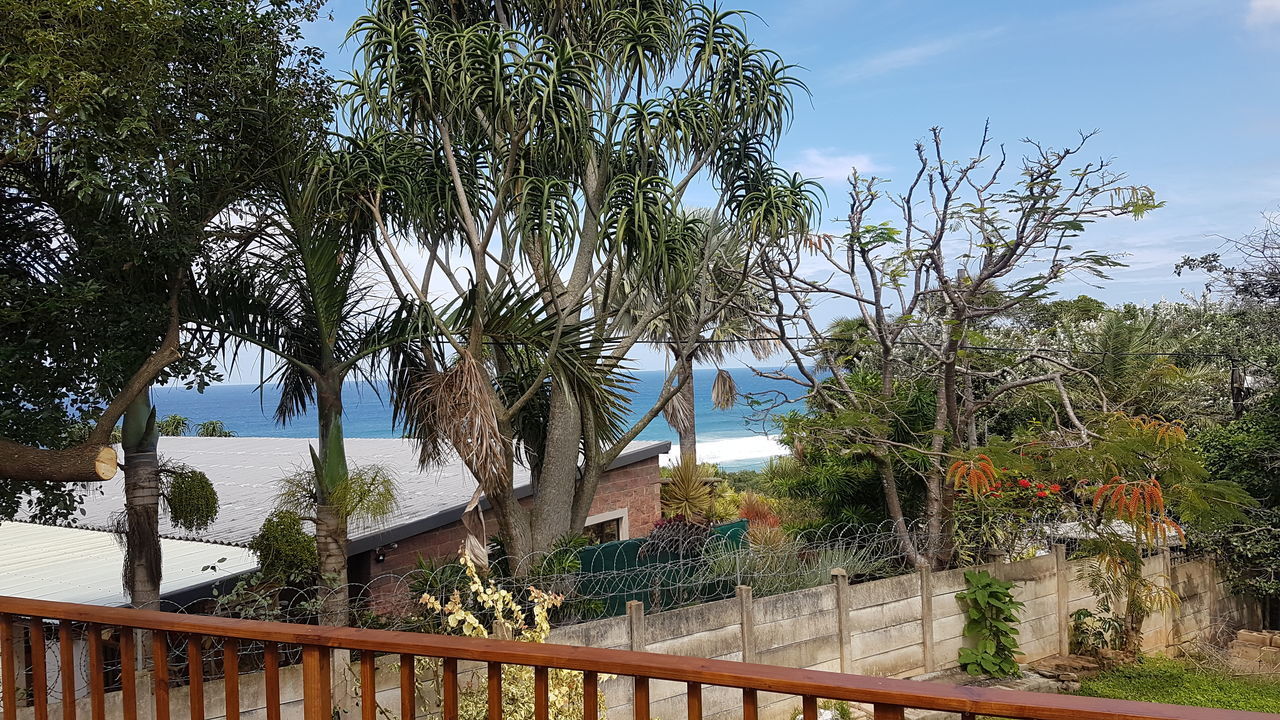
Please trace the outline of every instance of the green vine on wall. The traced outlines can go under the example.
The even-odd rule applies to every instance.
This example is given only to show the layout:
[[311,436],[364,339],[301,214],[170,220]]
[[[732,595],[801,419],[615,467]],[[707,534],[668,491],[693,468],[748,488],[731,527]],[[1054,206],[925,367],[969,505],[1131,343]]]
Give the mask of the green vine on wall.
[[967,616],[963,634],[974,641],[974,646],[961,648],[958,658],[961,668],[971,675],[988,675],[994,677],[1010,677],[1019,674],[1017,636],[1020,632],[1014,626],[1018,620],[1016,613],[1024,607],[1024,603],[1016,600],[1012,594],[1013,583],[993,577],[986,571],[965,571],[966,590],[957,593],[956,598],[965,605]]

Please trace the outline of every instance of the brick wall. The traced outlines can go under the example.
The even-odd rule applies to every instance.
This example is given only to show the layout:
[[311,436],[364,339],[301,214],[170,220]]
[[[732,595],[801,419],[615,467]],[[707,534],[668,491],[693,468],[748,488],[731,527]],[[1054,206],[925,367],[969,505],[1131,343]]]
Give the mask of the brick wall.
[[[648,535],[660,517],[660,493],[658,456],[607,471],[602,477],[589,514],[594,515],[627,507],[630,538]],[[430,559],[456,559],[458,550],[465,537],[465,528],[457,521],[431,531],[396,541],[396,548],[384,548],[385,559],[379,563],[371,551],[350,558],[349,573],[352,583],[378,583],[380,576],[403,573],[415,569],[419,557]],[[485,513],[486,527],[490,534],[496,534],[498,527],[496,518],[491,511]],[[528,504],[531,500],[527,497],[522,503]]]

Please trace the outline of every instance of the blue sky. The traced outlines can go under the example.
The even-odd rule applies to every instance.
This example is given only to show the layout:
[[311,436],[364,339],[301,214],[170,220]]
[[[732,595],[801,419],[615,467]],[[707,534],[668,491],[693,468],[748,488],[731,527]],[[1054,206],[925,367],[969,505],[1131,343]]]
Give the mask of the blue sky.
[[[1046,2],[1019,0],[778,0],[723,2],[753,11],[760,17],[749,24],[753,39],[798,65],[812,95],[798,102],[795,120],[780,149],[779,159],[788,169],[824,178],[830,201],[828,219],[843,213],[845,175],[853,164],[905,185],[913,168],[913,143],[936,125],[942,127],[953,157],[965,157],[976,148],[983,124],[989,119],[994,137],[1016,155],[1025,136],[1054,146],[1074,142],[1078,131],[1098,130],[1088,154],[1111,158],[1133,183],[1151,185],[1168,206],[1137,222],[1121,219],[1093,227],[1077,245],[1128,254],[1129,268],[1116,270],[1104,288],[1064,286],[1063,293],[1089,292],[1109,301],[1153,302],[1203,288],[1201,277],[1174,277],[1172,267],[1182,255],[1216,250],[1223,236],[1237,236],[1260,225],[1260,214],[1280,206],[1280,101],[1274,68],[1280,66],[1280,0],[1134,0]],[[338,73],[350,68],[350,48],[340,47],[346,30],[364,8],[363,0],[331,0],[328,19],[306,28],[309,41],[328,51],[330,67]]]

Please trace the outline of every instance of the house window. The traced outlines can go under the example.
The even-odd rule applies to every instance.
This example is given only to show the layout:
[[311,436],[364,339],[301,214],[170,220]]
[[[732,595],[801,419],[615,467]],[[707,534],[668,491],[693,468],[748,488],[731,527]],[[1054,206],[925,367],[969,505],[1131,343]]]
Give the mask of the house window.
[[596,544],[629,539],[628,508],[621,508],[590,516],[586,520],[583,535]]
[[621,518],[615,518],[585,526],[583,533],[593,544],[601,544],[616,541],[621,539]]

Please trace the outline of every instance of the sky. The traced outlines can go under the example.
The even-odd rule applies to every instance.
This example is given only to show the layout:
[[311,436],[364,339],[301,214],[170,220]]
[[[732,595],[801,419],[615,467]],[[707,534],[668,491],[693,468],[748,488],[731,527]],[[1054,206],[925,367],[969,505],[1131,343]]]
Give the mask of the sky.
[[[1182,256],[1218,250],[1223,237],[1239,236],[1261,225],[1261,214],[1280,207],[1280,102],[1274,68],[1280,66],[1280,0],[1132,0],[1045,2],[1016,0],[723,0],[721,4],[755,12],[748,29],[753,40],[798,66],[811,95],[798,100],[794,120],[776,156],[788,170],[823,179],[830,203],[824,213],[828,229],[838,229],[836,217],[846,212],[849,168],[891,179],[890,188],[906,186],[914,169],[914,142],[939,125],[952,158],[965,158],[975,151],[985,122],[1012,157],[1023,153],[1023,137],[1058,146],[1076,142],[1080,131],[1098,130],[1084,154],[1109,159],[1135,183],[1152,187],[1166,206],[1139,221],[1116,219],[1092,227],[1076,246],[1124,254],[1129,267],[1116,270],[1101,289],[1071,283],[1060,290],[1070,297],[1085,291],[1109,302],[1153,302],[1203,290],[1203,276],[1174,276],[1173,267]],[[326,51],[328,65],[337,75],[351,68],[352,46],[342,46],[347,27],[364,11],[364,0],[330,0],[326,18],[305,28],[307,41]],[[636,358],[642,367],[661,367],[661,356],[647,353]]]

